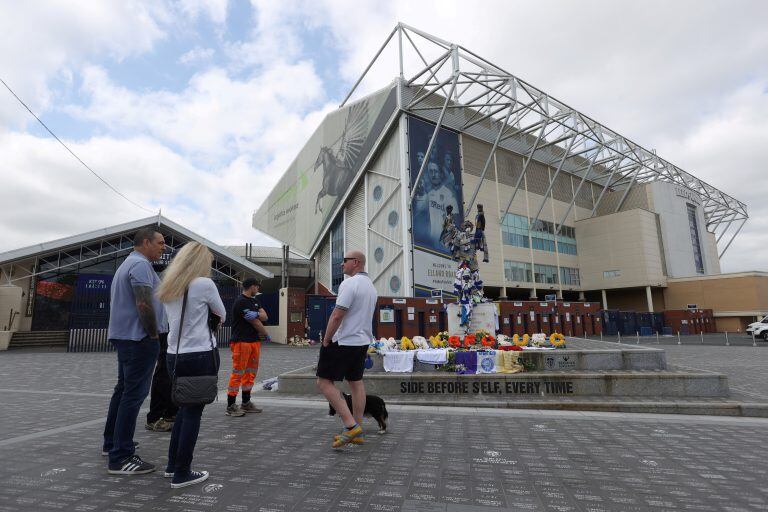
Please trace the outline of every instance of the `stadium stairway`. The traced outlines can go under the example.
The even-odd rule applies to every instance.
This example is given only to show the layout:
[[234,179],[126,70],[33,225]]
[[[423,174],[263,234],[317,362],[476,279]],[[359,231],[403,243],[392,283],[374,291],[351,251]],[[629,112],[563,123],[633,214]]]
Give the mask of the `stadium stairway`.
[[13,333],[10,343],[9,349],[14,349],[34,347],[66,347],[69,340],[69,331],[18,331]]

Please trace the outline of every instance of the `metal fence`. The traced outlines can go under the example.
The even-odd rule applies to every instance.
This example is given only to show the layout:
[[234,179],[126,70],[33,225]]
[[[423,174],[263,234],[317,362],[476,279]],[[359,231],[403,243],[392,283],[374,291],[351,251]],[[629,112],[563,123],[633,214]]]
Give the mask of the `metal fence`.
[[[115,350],[113,345],[108,340],[108,331],[105,327],[101,329],[71,329],[70,331],[67,352],[110,352]],[[230,343],[231,331],[231,326],[221,326],[216,333],[217,345],[221,348],[228,348]]]
[[67,348],[67,352],[110,352],[115,350],[113,345],[107,340],[107,329],[71,329]]
[[702,345],[716,346],[720,345],[729,346],[745,346],[750,345],[754,347],[761,346],[765,347],[768,340],[763,337],[755,337],[754,333],[738,332],[720,332],[712,333],[684,334],[679,331],[673,334],[661,334],[656,332],[649,336],[643,336],[639,331],[630,336],[620,334],[612,335],[606,335],[602,333],[580,337],[584,339],[597,340],[621,344],[672,345],[685,345],[689,346]]

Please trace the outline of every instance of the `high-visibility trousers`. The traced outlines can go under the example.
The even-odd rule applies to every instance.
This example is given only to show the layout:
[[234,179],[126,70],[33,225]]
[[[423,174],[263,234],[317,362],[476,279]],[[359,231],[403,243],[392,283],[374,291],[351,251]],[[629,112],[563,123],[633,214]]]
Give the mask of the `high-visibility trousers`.
[[259,365],[260,352],[261,342],[232,342],[230,345],[233,363],[233,370],[230,376],[227,394],[230,396],[236,396],[241,388],[243,392],[249,392],[252,390]]

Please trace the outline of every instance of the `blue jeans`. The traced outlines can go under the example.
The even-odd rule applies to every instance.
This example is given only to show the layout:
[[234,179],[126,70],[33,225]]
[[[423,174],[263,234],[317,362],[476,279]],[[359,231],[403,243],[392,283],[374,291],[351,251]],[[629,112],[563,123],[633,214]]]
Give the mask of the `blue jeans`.
[[135,453],[133,441],[137,418],[141,405],[148,394],[150,387],[152,374],[159,351],[159,343],[147,337],[140,341],[113,339],[109,341],[117,348],[118,366],[118,379],[110,403],[104,433],[103,450],[109,451],[109,464],[117,464]]
[[[174,473],[174,480],[185,477],[189,475],[194,451],[199,432],[201,416],[205,405],[196,406],[181,406],[178,410],[172,431],[168,455],[168,470]],[[170,375],[183,376],[216,375],[220,364],[218,351],[214,350],[213,357],[211,351],[177,354],[167,353],[167,367]]]

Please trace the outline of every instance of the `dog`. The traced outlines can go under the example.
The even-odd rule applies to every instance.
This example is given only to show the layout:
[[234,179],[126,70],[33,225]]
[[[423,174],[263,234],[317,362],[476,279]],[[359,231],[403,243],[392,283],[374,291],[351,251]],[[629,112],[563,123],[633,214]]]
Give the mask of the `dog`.
[[[378,396],[367,394],[364,412],[364,417],[371,417],[377,421],[379,428],[378,434],[386,434],[388,414],[384,400]],[[352,410],[352,398],[350,394],[342,393],[350,410]],[[335,416],[336,412],[332,405],[329,404],[329,416]]]

